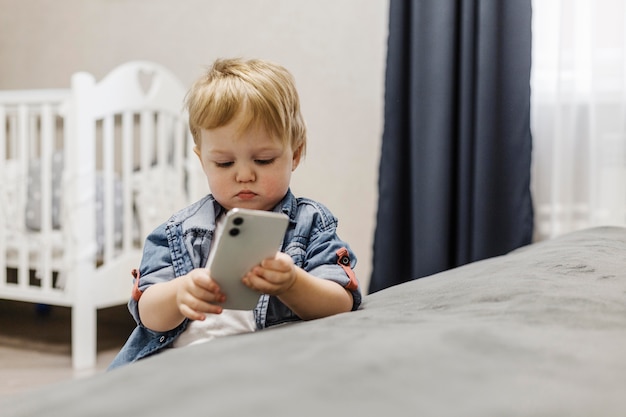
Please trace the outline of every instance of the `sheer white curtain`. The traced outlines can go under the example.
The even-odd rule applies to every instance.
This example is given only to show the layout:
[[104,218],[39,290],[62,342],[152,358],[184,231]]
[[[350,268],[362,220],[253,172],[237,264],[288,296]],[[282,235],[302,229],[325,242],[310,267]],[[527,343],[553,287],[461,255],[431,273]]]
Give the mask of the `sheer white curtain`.
[[599,225],[626,225],[626,0],[533,0],[533,50],[531,80],[531,126],[533,134],[533,176],[532,185],[535,208],[535,239],[544,239],[582,228]]

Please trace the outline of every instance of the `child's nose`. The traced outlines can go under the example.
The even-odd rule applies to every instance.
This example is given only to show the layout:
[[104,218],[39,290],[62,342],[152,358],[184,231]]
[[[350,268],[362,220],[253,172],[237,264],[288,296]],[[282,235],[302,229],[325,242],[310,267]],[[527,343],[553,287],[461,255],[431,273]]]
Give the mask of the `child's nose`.
[[254,171],[251,166],[245,165],[244,166],[240,166],[236,174],[236,181],[239,182],[250,182],[255,180],[255,175]]

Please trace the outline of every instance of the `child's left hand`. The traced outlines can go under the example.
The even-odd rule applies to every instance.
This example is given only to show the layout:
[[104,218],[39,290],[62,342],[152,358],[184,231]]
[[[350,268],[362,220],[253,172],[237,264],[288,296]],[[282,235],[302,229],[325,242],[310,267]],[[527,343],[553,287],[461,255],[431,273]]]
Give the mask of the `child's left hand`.
[[261,264],[251,269],[243,278],[243,283],[250,288],[264,294],[275,295],[279,295],[290,289],[296,281],[296,267],[291,257],[284,253],[278,252],[274,258],[269,258],[262,261]]

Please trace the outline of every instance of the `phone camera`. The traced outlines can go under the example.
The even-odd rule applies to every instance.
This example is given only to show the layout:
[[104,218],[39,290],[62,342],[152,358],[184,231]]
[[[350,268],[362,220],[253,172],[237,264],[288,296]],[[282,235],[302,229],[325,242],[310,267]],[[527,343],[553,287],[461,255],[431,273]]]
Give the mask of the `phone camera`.
[[240,229],[236,228],[233,228],[229,230],[229,234],[234,237],[235,236],[236,236],[240,233]]
[[244,220],[242,217],[237,217],[233,219],[233,224],[237,225],[238,226],[242,224]]

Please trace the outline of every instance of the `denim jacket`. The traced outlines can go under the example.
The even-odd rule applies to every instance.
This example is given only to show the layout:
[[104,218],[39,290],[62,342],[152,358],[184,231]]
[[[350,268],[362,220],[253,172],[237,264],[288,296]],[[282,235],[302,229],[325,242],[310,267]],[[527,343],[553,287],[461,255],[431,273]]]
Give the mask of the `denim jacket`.
[[[193,269],[206,266],[210,247],[215,233],[216,219],[225,211],[210,194],[204,198],[174,214],[167,222],[161,225],[147,237],[139,270],[133,271],[134,279],[133,294],[127,306],[138,325],[109,367],[111,369],[139,360],[172,345],[173,341],[186,329],[189,320],[185,319],[178,327],[166,332],[155,332],[142,325],[138,310],[138,301],[142,293],[151,285],[171,280],[188,273]],[[296,197],[289,191],[273,211],[285,213],[291,219],[280,250],[291,256],[295,264],[318,278],[331,280],[351,291],[353,298],[353,310],[357,309],[362,301],[358,281],[352,269],[356,264],[356,259],[349,246],[336,235],[337,220],[324,205],[309,199]],[[262,294],[254,311],[257,330],[274,325],[300,320],[295,314],[276,297]]]

